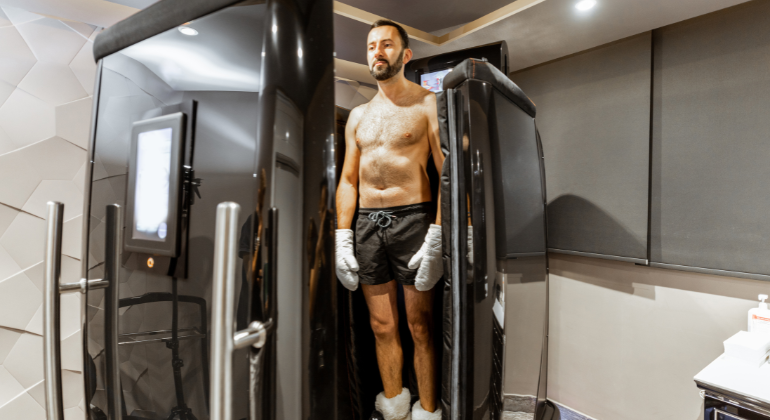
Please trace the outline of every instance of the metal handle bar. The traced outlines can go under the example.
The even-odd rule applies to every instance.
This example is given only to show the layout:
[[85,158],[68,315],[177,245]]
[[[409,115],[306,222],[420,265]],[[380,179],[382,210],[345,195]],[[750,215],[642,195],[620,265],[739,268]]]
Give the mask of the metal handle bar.
[[64,204],[59,202],[47,202],[47,226],[44,257],[43,312],[43,349],[46,409],[48,414],[48,420],[64,420],[61,374],[60,299],[60,294],[79,291],[84,294],[89,289],[109,288],[108,294],[115,299],[107,298],[106,313],[105,336],[107,340],[108,380],[108,409],[111,420],[121,420],[120,399],[120,381],[117,354],[117,304],[111,305],[118,295],[118,277],[120,265],[120,249],[122,230],[120,205],[107,205],[107,247],[105,279],[83,280],[73,283],[60,284]]
[[231,202],[224,202],[217,205],[214,256],[211,340],[212,372],[210,380],[210,400],[211,420],[232,420],[231,402],[232,395],[232,354],[234,350],[250,346],[261,348],[265,343],[268,332],[273,324],[272,320],[264,323],[254,321],[246,329],[234,333],[235,285],[237,245],[239,204]]
[[64,415],[62,397],[60,331],[59,325],[60,313],[60,300],[59,283],[61,272],[61,256],[64,204],[59,202],[47,202],[47,226],[44,256],[43,315],[43,332],[45,392],[46,411],[48,420],[64,420]]

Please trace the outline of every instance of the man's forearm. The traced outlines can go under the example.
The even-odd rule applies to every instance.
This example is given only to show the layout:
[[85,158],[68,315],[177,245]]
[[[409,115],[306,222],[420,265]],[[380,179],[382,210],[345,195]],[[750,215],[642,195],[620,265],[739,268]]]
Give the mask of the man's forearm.
[[441,225],[441,188],[439,187],[438,191],[437,202],[436,219],[435,224],[437,225]]
[[337,216],[337,229],[350,229],[355,211],[358,193],[357,192],[357,188],[348,183],[340,183],[336,196]]

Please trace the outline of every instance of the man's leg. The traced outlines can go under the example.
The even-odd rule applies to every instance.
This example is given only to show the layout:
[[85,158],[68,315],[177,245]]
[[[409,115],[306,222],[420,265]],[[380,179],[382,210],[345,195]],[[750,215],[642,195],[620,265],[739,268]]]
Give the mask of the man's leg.
[[397,284],[394,280],[380,285],[361,285],[370,313],[370,323],[376,339],[376,354],[384,388],[384,394],[386,398],[394,398],[402,392],[402,377],[403,355],[398,329]]
[[418,290],[413,286],[403,286],[408,324],[414,343],[414,366],[417,378],[420,403],[423,409],[433,413],[436,409],[435,382],[435,356],[433,336],[432,302],[433,298],[433,290],[423,292]]

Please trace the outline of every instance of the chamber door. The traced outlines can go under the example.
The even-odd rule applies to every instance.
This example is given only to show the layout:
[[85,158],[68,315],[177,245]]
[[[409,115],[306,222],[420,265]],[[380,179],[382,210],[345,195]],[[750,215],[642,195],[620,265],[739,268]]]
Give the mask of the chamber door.
[[274,160],[273,171],[272,206],[279,210],[278,226],[279,238],[277,246],[275,288],[280,321],[277,325],[276,336],[276,403],[276,419],[302,419],[302,341],[304,302],[302,278],[303,260],[304,255],[302,242],[303,210],[302,166],[303,156],[303,115],[290,99],[278,91],[276,99],[276,106],[273,136]]

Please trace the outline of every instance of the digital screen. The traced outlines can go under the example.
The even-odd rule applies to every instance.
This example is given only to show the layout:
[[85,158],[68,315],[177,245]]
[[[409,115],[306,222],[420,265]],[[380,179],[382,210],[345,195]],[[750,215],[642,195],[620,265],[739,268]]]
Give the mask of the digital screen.
[[139,239],[164,242],[168,234],[169,201],[170,189],[172,138],[172,128],[164,128],[151,131],[142,132],[138,134],[136,156],[136,175],[135,186],[133,239]]
[[432,92],[439,92],[443,90],[442,85],[443,80],[446,75],[451,71],[451,69],[448,69],[429,73],[425,73],[421,75],[421,86]]

